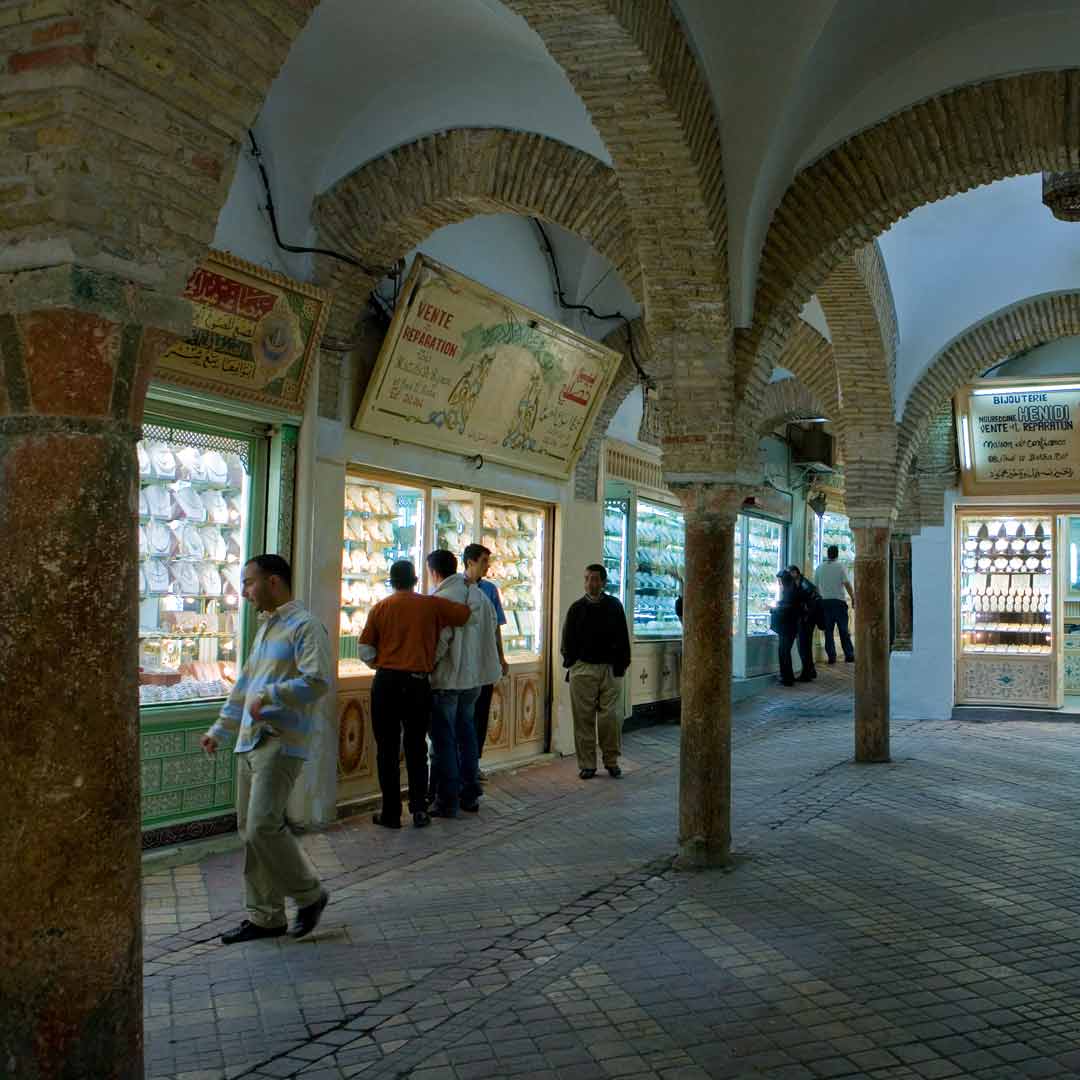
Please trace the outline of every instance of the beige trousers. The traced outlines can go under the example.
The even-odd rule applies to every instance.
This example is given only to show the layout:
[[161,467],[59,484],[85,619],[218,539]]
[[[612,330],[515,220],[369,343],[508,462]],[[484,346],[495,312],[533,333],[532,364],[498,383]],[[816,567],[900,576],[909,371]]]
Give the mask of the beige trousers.
[[574,727],[575,746],[579,769],[596,769],[597,734],[598,736],[604,767],[617,765],[621,746],[621,724],[617,712],[619,688],[609,665],[588,663],[577,661],[570,667],[570,696]]
[[320,897],[321,885],[313,865],[286,824],[285,811],[290,792],[305,765],[301,759],[283,755],[280,739],[265,733],[253,750],[237,754],[237,808],[238,828],[245,841],[245,861],[244,870],[248,916],[251,922],[262,927],[286,926],[285,897],[290,895],[300,907],[313,903]]

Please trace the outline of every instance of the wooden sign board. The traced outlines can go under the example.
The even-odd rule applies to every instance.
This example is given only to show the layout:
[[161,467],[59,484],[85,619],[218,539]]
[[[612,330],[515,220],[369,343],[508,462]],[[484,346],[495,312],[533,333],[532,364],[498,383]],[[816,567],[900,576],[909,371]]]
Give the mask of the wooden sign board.
[[157,378],[217,395],[267,405],[295,413],[303,412],[305,390],[329,311],[329,297],[324,291],[213,250],[190,276],[183,296],[193,303],[193,331],[186,340],[172,347],[159,361],[155,374]]
[[1016,378],[983,379],[964,388],[955,397],[956,426],[963,490],[967,495],[1011,495],[1069,493],[1080,492],[1080,439],[1076,427],[1080,404],[1080,378],[1066,377],[1036,379]]
[[570,475],[621,361],[617,353],[506,298],[424,256],[417,256],[353,426],[358,430],[451,452],[475,456],[562,479]]

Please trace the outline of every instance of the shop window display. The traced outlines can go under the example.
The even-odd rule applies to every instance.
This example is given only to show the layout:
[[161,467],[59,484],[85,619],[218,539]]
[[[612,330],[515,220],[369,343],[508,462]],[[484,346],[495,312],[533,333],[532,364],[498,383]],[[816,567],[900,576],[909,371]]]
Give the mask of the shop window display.
[[785,551],[785,525],[752,516],[747,518],[747,568],[746,635],[765,635],[770,633],[770,610],[779,601],[779,586],[776,576],[783,566]]
[[635,637],[642,638],[677,637],[681,635],[681,623],[675,612],[675,602],[681,592],[677,575],[683,572],[685,535],[683,515],[680,511],[658,504],[640,500],[637,507],[637,533],[633,625]]
[[[507,620],[503,630],[504,648],[509,659],[516,655],[538,656],[543,652],[544,619],[543,612],[544,582],[544,519],[541,513],[512,505],[500,504],[484,501],[482,513],[482,537],[480,542],[492,552],[488,578],[498,587]],[[459,554],[463,544],[452,549]]]
[[738,635],[740,616],[741,582],[742,570],[744,518],[741,514],[737,519],[734,532],[734,548],[733,563],[734,567],[732,593],[732,636]]
[[370,669],[359,660],[359,639],[371,609],[378,601],[391,594],[389,571],[392,564],[399,559],[410,559],[422,576],[423,564],[423,514],[424,492],[402,485],[361,480],[350,477],[346,483],[342,561],[340,628],[340,673],[345,676],[368,673]]
[[236,679],[242,627],[242,565],[246,557],[250,484],[249,446],[245,441],[148,424],[136,448],[139,477],[138,519],[139,657],[141,706],[226,697]]
[[619,499],[605,499],[604,519],[603,562],[607,573],[606,592],[620,600],[626,606],[624,574],[628,536],[629,514],[629,504],[627,500]]
[[1053,647],[1053,605],[1054,541],[1052,520],[1036,516],[992,518],[960,518],[960,639],[962,651],[969,654],[1050,655]]
[[846,515],[833,512],[825,512],[819,519],[815,531],[814,556],[814,569],[826,560],[826,551],[832,545],[839,547],[839,561],[849,567],[849,573],[855,559],[854,537],[850,529],[849,520]]

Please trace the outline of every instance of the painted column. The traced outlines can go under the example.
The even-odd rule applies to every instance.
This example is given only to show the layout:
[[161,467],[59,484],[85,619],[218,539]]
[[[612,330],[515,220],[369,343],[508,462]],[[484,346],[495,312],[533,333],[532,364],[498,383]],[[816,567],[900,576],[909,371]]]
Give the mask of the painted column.
[[685,574],[681,700],[681,747],[679,807],[679,865],[690,869],[726,865],[731,849],[731,706],[734,530],[738,512],[748,490],[732,485],[695,483],[675,486],[685,512]]
[[892,595],[894,626],[892,650],[900,652],[911,652],[913,647],[913,608],[911,548],[911,534],[897,533],[891,537],[892,576]]
[[[0,972],[0,1069],[7,1076],[142,1077],[142,1015],[139,749],[137,663],[137,492],[135,450],[147,381],[158,356],[184,327],[187,306],[171,300],[154,301],[132,284],[69,266],[0,277],[0,551],[0,681],[0,753],[6,766],[0,792],[0,915],[4,957]],[[168,330],[143,329],[149,319],[173,320]]]
[[856,552],[854,589],[855,593],[855,761],[868,763],[889,761],[890,654],[889,615],[890,594],[889,575],[890,525],[852,521]]

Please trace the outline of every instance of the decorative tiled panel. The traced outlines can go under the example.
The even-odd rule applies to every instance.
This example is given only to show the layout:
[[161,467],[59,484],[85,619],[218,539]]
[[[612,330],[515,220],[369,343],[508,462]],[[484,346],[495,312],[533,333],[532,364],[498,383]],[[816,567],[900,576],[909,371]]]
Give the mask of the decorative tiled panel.
[[514,706],[514,734],[513,741],[515,746],[534,743],[543,743],[545,736],[545,708],[542,692],[542,676],[537,673],[516,675],[513,678]]
[[338,754],[338,774],[340,779],[351,779],[370,775],[373,749],[373,739],[370,710],[370,691],[360,691],[340,700]]
[[958,664],[958,701],[964,703],[1055,706],[1056,698],[1053,674],[1054,659],[1015,661],[999,657],[962,658]]
[[212,722],[211,715],[176,722],[174,727],[146,726],[141,736],[142,821],[144,829],[157,828],[203,816],[220,816],[233,810],[235,805],[235,780],[234,757],[229,747],[223,747],[212,757],[204,753],[198,742]]
[[1065,688],[1067,692],[1080,692],[1080,652],[1065,652],[1064,657],[1064,676]]
[[511,679],[505,678],[493,687],[485,747],[485,752],[509,749],[513,710],[513,693]]

